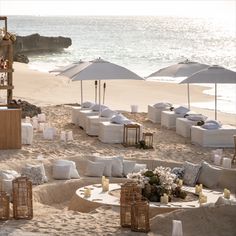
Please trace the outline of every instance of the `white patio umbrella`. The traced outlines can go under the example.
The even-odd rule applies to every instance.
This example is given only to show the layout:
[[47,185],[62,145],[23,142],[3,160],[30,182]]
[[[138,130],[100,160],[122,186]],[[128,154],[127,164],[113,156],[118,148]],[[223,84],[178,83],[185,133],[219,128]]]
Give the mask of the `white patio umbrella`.
[[200,71],[196,73],[184,80],[180,82],[181,84],[186,83],[214,83],[215,85],[215,119],[217,119],[217,85],[218,83],[223,84],[236,84],[236,72],[232,71],[216,65],[215,65]]
[[[209,65],[203,64],[196,62],[191,61],[187,59],[187,60],[178,63],[161,69],[149,75],[147,78],[152,77],[188,77],[197,72],[201,70],[205,69],[209,67]],[[187,84],[187,88],[188,104],[189,109],[190,107],[190,91],[189,84]]]
[[[70,64],[69,65],[60,67],[50,71],[50,73],[59,73],[56,75],[61,75],[71,78],[71,76],[73,76],[77,71],[76,67],[77,69],[78,65],[81,69],[81,64],[84,63],[86,63],[81,60],[78,62],[77,62]],[[80,101],[82,105],[83,102],[83,85],[81,80],[81,87],[80,85],[81,91],[81,97]]]
[[76,81],[91,80],[98,80],[99,86],[99,95],[98,93],[99,101],[100,106],[101,104],[101,80],[142,80],[144,79],[133,72],[127,69],[126,68],[113,63],[111,63],[100,58],[99,58],[92,61],[82,62],[77,63],[75,67],[70,68],[67,70],[60,73],[60,75],[63,75],[69,77],[72,81]]

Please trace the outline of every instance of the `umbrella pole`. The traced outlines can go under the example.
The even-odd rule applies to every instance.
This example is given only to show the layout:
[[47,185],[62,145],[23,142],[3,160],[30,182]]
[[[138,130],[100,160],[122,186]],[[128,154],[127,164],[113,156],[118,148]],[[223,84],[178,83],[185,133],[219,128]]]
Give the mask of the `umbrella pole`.
[[99,80],[99,119],[101,115],[101,80]]
[[217,120],[217,85],[215,82],[215,120]]
[[187,86],[187,90],[188,102],[188,109],[190,109],[190,87],[188,82]]
[[80,81],[81,83],[81,105],[82,107],[83,99],[83,87],[82,80]]

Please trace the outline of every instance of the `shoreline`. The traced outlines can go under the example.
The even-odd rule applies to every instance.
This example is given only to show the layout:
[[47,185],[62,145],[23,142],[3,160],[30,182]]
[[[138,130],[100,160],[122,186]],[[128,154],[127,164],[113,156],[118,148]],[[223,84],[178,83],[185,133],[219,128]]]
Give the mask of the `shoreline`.
[[[80,82],[70,82],[68,78],[63,77],[44,72],[37,71],[29,68],[29,65],[14,62],[14,67],[15,71],[13,76],[13,83],[15,88],[13,91],[13,96],[18,99],[26,100],[40,106],[55,105],[70,103],[80,103]],[[174,106],[183,105],[187,105],[187,90],[185,84],[180,85],[180,84],[151,81],[118,80],[114,81],[106,81],[107,89],[106,88],[105,104],[112,109],[130,111],[130,105],[138,105],[138,112],[147,112],[147,108],[148,104],[152,104],[163,101],[172,103]],[[191,85],[191,103],[200,102],[209,102],[214,101],[214,96],[208,95],[202,92],[209,87],[195,85]],[[84,101],[94,101],[94,81],[84,81],[83,85]],[[222,123],[236,125],[236,114],[218,112],[218,118]],[[212,119],[214,119],[214,110],[192,107],[194,111],[202,113]],[[35,83],[31,83],[33,78]]]

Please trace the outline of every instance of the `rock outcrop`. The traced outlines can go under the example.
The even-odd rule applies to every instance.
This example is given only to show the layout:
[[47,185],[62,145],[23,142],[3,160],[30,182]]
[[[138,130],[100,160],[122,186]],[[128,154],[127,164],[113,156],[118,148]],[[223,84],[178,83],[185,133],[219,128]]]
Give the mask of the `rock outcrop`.
[[51,52],[59,51],[69,47],[72,43],[71,39],[66,37],[60,37],[62,36],[56,37],[49,37],[41,36],[38,34],[31,34],[33,35],[25,36],[16,36],[16,40],[14,44],[14,60],[22,62],[27,63],[28,60],[27,55],[32,54],[37,54]]

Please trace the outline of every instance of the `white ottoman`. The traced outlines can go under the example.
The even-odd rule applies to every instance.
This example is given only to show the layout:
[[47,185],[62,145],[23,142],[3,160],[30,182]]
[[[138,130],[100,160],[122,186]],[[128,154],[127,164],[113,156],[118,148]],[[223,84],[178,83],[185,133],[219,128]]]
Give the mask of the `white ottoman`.
[[[106,143],[123,143],[123,142],[124,124],[119,124],[111,123],[110,121],[106,121],[104,122],[100,122],[99,125],[99,133],[98,137],[101,142]],[[141,124],[137,124],[140,125],[140,139],[142,136],[142,126]]]
[[79,111],[78,112],[78,124],[81,128],[85,129],[86,127],[86,117],[88,116],[92,116],[100,114],[98,113],[100,112],[89,110],[81,110]]
[[161,115],[162,111],[166,111],[170,109],[164,108],[156,108],[152,105],[148,105],[148,112],[147,116],[148,120],[152,121],[154,123],[161,123]]
[[193,125],[197,125],[197,121],[193,121],[189,120],[186,118],[177,118],[176,121],[176,133],[182,136],[187,138],[191,137],[191,128]]
[[168,129],[174,129],[176,126],[176,119],[179,118],[183,118],[184,116],[184,114],[175,114],[175,112],[173,111],[162,111],[161,114],[161,126],[166,127]]
[[99,134],[99,123],[101,122],[108,121],[112,118],[107,117],[91,116],[87,116],[86,119],[86,133],[89,135],[94,136],[98,136]]
[[208,130],[203,128],[199,126],[192,126],[191,129],[191,142],[195,144],[198,144],[204,147],[212,147],[216,148],[221,147],[234,147],[234,140],[233,136],[236,135],[236,127],[228,125],[223,125],[221,128],[213,130]]
[[21,123],[21,134],[22,144],[32,144],[33,140],[33,128],[32,124],[28,123]]

